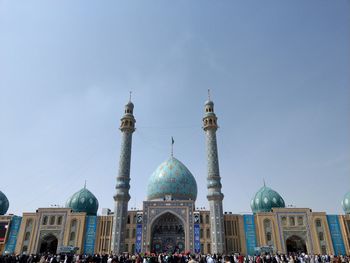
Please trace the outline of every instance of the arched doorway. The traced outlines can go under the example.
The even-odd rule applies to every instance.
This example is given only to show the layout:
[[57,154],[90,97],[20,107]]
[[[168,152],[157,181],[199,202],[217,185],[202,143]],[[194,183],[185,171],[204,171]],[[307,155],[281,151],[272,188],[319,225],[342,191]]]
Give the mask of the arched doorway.
[[185,250],[185,235],[184,226],[182,222],[178,217],[171,213],[167,212],[159,217],[153,224],[151,230],[151,250],[156,253],[167,252],[173,253],[176,252],[181,252]]
[[306,244],[304,239],[296,235],[292,235],[294,236],[289,237],[286,241],[287,252],[290,253],[298,253],[302,252],[307,253],[307,251]]
[[41,240],[40,247],[39,253],[45,253],[56,254],[57,252],[58,240],[55,235],[51,234],[46,234],[48,235],[43,236]]

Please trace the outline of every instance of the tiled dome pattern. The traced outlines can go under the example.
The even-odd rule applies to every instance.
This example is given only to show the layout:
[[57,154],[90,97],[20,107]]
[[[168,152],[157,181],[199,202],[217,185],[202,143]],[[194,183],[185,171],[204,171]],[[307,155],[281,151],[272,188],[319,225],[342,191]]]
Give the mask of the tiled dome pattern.
[[169,159],[158,166],[158,167],[151,176],[149,180],[147,192],[147,200],[165,199],[166,195],[171,195],[173,200],[196,200],[197,194],[197,186],[195,178],[185,165],[175,158],[171,156]]
[[84,188],[74,194],[68,199],[66,203],[66,207],[70,208],[75,212],[86,212],[88,216],[89,215],[96,215],[99,205],[97,198],[85,187]]
[[346,193],[341,203],[343,209],[346,214],[350,214],[350,192],[349,192],[347,193]]
[[270,212],[272,208],[283,208],[285,207],[285,203],[283,199],[280,195],[280,194],[275,191],[272,189],[264,185],[255,195],[254,197],[251,201],[251,208],[253,212],[253,213],[264,212]]
[[1,191],[0,192],[0,215],[5,215],[7,213],[9,206],[9,202],[5,194]]

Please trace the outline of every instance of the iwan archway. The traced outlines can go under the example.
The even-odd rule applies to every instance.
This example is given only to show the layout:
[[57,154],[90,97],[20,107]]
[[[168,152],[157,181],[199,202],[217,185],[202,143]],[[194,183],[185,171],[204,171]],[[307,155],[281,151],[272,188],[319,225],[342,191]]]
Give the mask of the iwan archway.
[[40,239],[39,253],[46,253],[55,254],[57,253],[58,241],[57,237],[53,234],[48,234],[44,236]]
[[172,213],[166,212],[157,218],[152,225],[151,230],[151,248],[152,252],[158,253],[165,252],[170,253],[181,252],[185,250],[185,227],[181,219]]
[[300,253],[302,252],[307,253],[307,249],[306,244],[304,239],[296,235],[292,235],[286,240],[286,244],[287,252],[290,253]]

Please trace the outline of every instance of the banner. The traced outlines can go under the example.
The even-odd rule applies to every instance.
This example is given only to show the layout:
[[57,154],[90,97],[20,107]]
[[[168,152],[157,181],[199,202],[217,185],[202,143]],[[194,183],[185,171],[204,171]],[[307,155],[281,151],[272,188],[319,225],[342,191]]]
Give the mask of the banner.
[[139,253],[141,252],[142,242],[142,224],[137,224],[136,231],[136,240],[135,249],[135,253]]
[[86,219],[85,237],[84,246],[84,253],[86,254],[90,254],[90,255],[94,254],[95,241],[96,237],[97,220],[97,216],[87,216]]
[[194,224],[194,252],[198,254],[199,253],[200,253],[201,246],[200,243],[200,225],[198,224]]
[[327,219],[330,232],[334,250],[334,254],[337,255],[346,255],[344,243],[342,235],[340,228],[338,215],[327,215]]
[[17,238],[21,223],[22,219],[22,217],[17,216],[13,216],[10,223],[10,230],[6,244],[5,250],[4,252],[11,254],[15,252],[16,242],[17,242]]
[[244,224],[244,228],[246,241],[247,255],[254,255],[255,251],[256,246],[257,248],[256,233],[254,218],[254,215],[243,215]]

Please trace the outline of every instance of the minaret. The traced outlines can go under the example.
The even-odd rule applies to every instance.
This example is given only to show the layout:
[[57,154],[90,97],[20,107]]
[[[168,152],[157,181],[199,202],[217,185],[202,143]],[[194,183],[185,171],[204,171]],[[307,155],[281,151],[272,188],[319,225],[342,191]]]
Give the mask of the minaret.
[[211,238],[211,253],[217,253],[221,254],[225,252],[224,222],[223,211],[223,207],[222,203],[224,196],[221,192],[222,185],[221,184],[221,179],[219,171],[219,167],[217,146],[216,135],[216,131],[218,128],[217,122],[217,118],[214,112],[214,103],[210,99],[209,89],[208,92],[209,98],[205,105],[205,114],[203,118],[203,129],[206,134],[207,160],[207,183],[208,193],[207,198],[209,202],[210,210]]
[[132,135],[135,130],[135,123],[136,121],[133,115],[133,110],[134,106],[130,98],[129,102],[125,106],[125,110],[124,115],[121,119],[121,123],[120,128],[122,134],[121,147],[120,157],[119,164],[119,168],[116,185],[116,193],[114,196],[115,203],[114,212],[113,226],[112,241],[112,251],[117,254],[121,253],[125,251],[125,236],[128,208],[128,202],[130,199],[129,191],[130,187],[130,169],[131,155],[132,139]]

